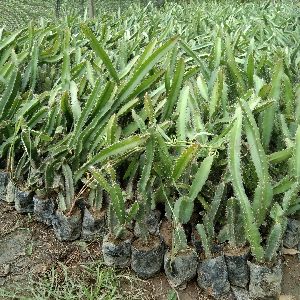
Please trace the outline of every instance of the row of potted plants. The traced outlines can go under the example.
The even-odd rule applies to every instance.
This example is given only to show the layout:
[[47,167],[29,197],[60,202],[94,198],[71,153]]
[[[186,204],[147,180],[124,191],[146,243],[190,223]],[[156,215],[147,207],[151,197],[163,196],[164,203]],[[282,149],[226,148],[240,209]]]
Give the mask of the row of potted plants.
[[[212,3],[201,6],[192,3],[188,5],[168,4],[159,12],[150,7],[121,15],[117,13],[98,20],[81,20],[67,16],[60,24],[40,22],[38,27],[32,21],[28,28],[14,33],[0,31],[0,137],[1,199],[13,204],[20,213],[35,213],[36,219],[52,226],[59,240],[103,239],[103,257],[107,264],[121,267],[130,265],[139,276],[147,279],[163,267],[171,285],[181,287],[198,274],[198,285],[216,298],[227,297],[231,286],[236,293],[249,293],[252,298],[279,294],[281,276],[280,251],[283,240],[296,246],[299,234],[298,229],[290,229],[299,217],[300,141],[299,118],[299,61],[297,35],[297,16],[291,8],[285,8],[290,21],[278,15],[279,3],[267,10],[260,4],[242,7],[243,15],[230,4],[226,6],[233,16],[224,21],[224,10]],[[209,7],[213,16],[202,21],[201,17]],[[220,25],[211,27],[218,20]],[[269,37],[272,30],[277,33]],[[292,216],[295,221],[287,221]]]
[[[233,197],[227,200],[226,216],[227,224],[216,234],[216,217],[221,203],[226,195],[226,180],[222,181],[217,187],[210,207],[202,217],[203,223],[194,224],[189,228],[188,224],[192,218],[192,211],[187,208],[189,199],[179,198],[174,205],[172,219],[162,218],[162,212],[158,209],[150,210],[140,205],[143,201],[135,202],[130,207],[126,207],[126,200],[121,188],[116,182],[112,183],[105,178],[99,170],[91,169],[91,173],[103,189],[98,189],[96,197],[101,204],[96,207],[83,196],[73,203],[68,212],[64,213],[58,209],[58,203],[52,199],[46,198],[32,192],[24,192],[19,190],[6,172],[1,172],[1,199],[14,206],[19,213],[33,213],[37,220],[47,225],[52,225],[57,238],[62,241],[70,241],[81,238],[87,241],[101,240],[103,257],[106,264],[112,266],[122,268],[130,266],[139,277],[146,279],[158,274],[163,267],[166,275],[171,285],[176,288],[184,288],[188,282],[197,276],[198,285],[210,295],[217,299],[224,297],[228,299],[234,295],[238,300],[247,297],[254,299],[268,296],[273,297],[280,295],[282,274],[280,252],[283,235],[283,215],[278,212],[274,212],[276,222],[270,232],[265,249],[265,255],[260,261],[252,254],[246,240],[241,213],[237,200]],[[299,220],[288,219],[289,225],[285,235],[284,242],[286,247],[294,247],[299,243],[300,231]],[[286,193],[285,197],[291,197]]]

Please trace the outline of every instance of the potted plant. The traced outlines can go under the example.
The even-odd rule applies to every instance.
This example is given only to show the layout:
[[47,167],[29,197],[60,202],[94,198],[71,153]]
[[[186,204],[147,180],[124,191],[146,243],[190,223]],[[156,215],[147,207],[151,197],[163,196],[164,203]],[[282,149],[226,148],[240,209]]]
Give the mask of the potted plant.
[[[20,155],[19,146],[20,144],[20,136],[19,132],[23,122],[23,118],[20,117],[15,121],[15,114],[22,101],[18,94],[18,84],[20,84],[21,74],[16,66],[14,66],[10,76],[10,84],[7,85],[3,93],[0,116],[1,128],[1,147],[0,152],[1,160],[0,183],[0,200],[4,201],[13,206],[14,204],[16,193],[14,182],[13,180],[15,164],[15,160],[18,155],[22,156],[23,160],[26,158],[26,154]],[[11,101],[6,103],[10,99]]]
[[134,203],[128,211],[126,211],[126,201],[120,186],[113,177],[110,183],[100,172],[93,168],[90,168],[92,174],[101,186],[109,195],[110,200],[108,210],[108,222],[109,232],[104,237],[102,247],[103,258],[105,263],[109,266],[113,266],[121,268],[130,266],[131,260],[131,243],[134,235],[127,229],[127,225],[130,224],[138,212],[139,206],[137,202]]
[[161,269],[163,264],[164,250],[164,245],[163,240],[161,237],[150,232],[149,228],[151,228],[147,222],[150,208],[142,203],[140,206],[139,212],[137,215],[137,221],[139,224],[139,237],[132,242],[132,247],[131,266],[138,276],[145,279],[152,277],[159,273]]
[[23,183],[22,185],[18,185],[15,189],[15,208],[17,212],[22,213],[33,213],[34,209],[33,194],[30,184]]
[[[182,144],[178,142],[174,142],[173,146],[179,155],[176,155],[176,159],[173,161],[168,149],[168,147],[160,133],[155,135],[155,140],[157,147],[158,156],[161,162],[160,164],[155,164],[154,168],[158,178],[160,196],[164,199],[166,215],[169,220],[172,220],[172,242],[170,250],[165,253],[164,260],[164,269],[171,286],[176,287],[184,288],[189,280],[196,276],[198,260],[197,254],[195,249],[188,245],[186,234],[183,225],[189,222],[194,208],[194,202],[205,183],[208,177],[214,159],[214,155],[207,155],[198,167],[197,161],[199,146],[197,143],[192,143],[182,150]],[[188,171],[196,174],[195,175],[190,185],[190,180],[191,176],[183,176]],[[172,200],[176,197],[178,197],[176,201]]]
[[132,249],[131,266],[138,276],[142,278],[149,278],[159,273],[163,264],[164,249],[164,245],[162,237],[158,235],[159,228],[160,214],[158,211],[152,209],[153,180],[150,180],[154,153],[153,154],[154,141],[152,137],[150,137],[146,145],[146,150],[140,159],[140,164],[142,171],[141,177],[137,186],[136,198],[138,198],[139,208],[134,229],[135,239],[132,244]]
[[227,267],[229,281],[232,286],[243,288],[247,288],[249,281],[249,267],[247,263],[250,253],[250,249],[246,245],[244,229],[242,225],[242,218],[239,209],[237,201],[234,197],[227,200],[227,208],[226,212],[227,216],[227,223],[228,243],[224,250],[225,259]]
[[171,250],[166,252],[164,259],[164,267],[165,273],[169,282],[172,287],[177,288],[185,288],[188,281],[192,280],[196,275],[197,271],[198,259],[197,254],[194,248],[188,246],[186,235],[184,229],[182,225],[188,222],[192,213],[193,207],[193,201],[187,196],[183,196],[178,199],[175,203],[173,212],[174,214],[173,221],[173,225],[172,246]]
[[[15,205],[14,204],[16,193],[15,185],[13,180],[14,158],[15,153],[14,149],[14,145],[17,138],[16,137],[18,129],[16,127],[13,138],[12,136],[13,140],[11,143],[8,151],[6,164],[7,164],[6,170],[1,172],[2,181],[3,183],[1,189],[2,190],[1,194],[2,200],[11,205]],[[3,157],[6,154],[2,153]]]
[[225,259],[223,254],[218,252],[214,253],[212,251],[212,246],[209,239],[203,224],[197,224],[197,230],[201,238],[203,245],[205,258],[200,261],[197,271],[198,276],[197,278],[197,282],[200,288],[204,289],[206,292],[208,294],[216,299],[220,299],[224,297],[229,297],[230,293],[230,284],[228,278],[228,274]]
[[[24,150],[24,152],[18,161],[13,171],[13,180],[15,184],[15,207],[18,212],[23,213],[32,213],[34,210],[34,203],[33,199],[34,191],[33,191],[38,184],[40,179],[40,170],[37,166],[40,161],[40,156],[37,151],[38,147],[41,147],[40,140],[39,136],[40,132],[38,133],[30,128],[25,121],[21,119],[20,122],[20,130],[21,128],[20,136],[21,144]],[[35,132],[36,136],[32,133]]]
[[15,208],[17,212],[22,213],[32,213],[34,204],[33,203],[33,192],[32,188],[36,170],[28,164],[29,162],[24,154],[19,161],[13,173],[13,176],[8,185],[7,190],[7,197],[11,203],[14,203]]
[[[243,217],[243,224],[246,237],[250,245],[252,260],[248,262],[250,269],[250,276],[249,293],[251,298],[279,297],[281,290],[282,268],[278,252],[282,242],[283,235],[286,225],[286,218],[285,214],[288,210],[293,191],[297,185],[288,190],[283,199],[282,207],[276,202],[272,207],[270,216],[273,220],[273,225],[269,228],[269,232],[265,247],[262,244],[262,236],[260,231],[261,225],[266,223],[268,217],[267,213],[273,200],[273,192],[268,172],[268,165],[265,153],[260,140],[259,131],[251,111],[248,105],[245,101],[241,100],[240,103],[241,108],[237,108],[236,114],[236,118],[229,137],[229,167],[231,175],[231,180],[236,198],[239,204],[241,213]],[[255,166],[258,179],[258,183],[254,195],[253,202],[250,202],[243,183],[241,168],[241,157],[240,159],[243,118],[245,116],[245,130],[248,141],[251,142],[250,153]],[[267,234],[268,228],[264,225],[264,232]],[[243,111],[244,115],[240,112]]]
[[86,202],[83,213],[83,217],[81,238],[86,241],[92,241],[102,239],[107,232],[107,216],[106,218],[107,213],[104,207],[104,193],[103,189],[99,186],[97,182],[94,181],[89,184],[89,190]]
[[52,159],[46,159],[43,164],[39,167],[39,174],[40,178],[36,188],[35,193],[33,197],[34,207],[34,216],[36,220],[48,226],[51,226],[54,215],[57,208],[57,202],[55,201],[57,193],[61,188],[61,177],[55,168],[54,169],[55,161]]
[[[282,263],[280,255],[283,242],[283,237],[287,227],[288,218],[287,217],[289,210],[291,207],[293,197],[296,195],[299,189],[297,181],[284,193],[281,204],[275,202],[270,211],[270,219],[272,220],[272,224],[268,229],[268,234],[265,245],[261,252],[261,257],[255,256],[255,259],[248,261],[250,269],[250,274],[249,293],[251,298],[278,297],[281,292],[282,270]],[[257,249],[262,249],[257,239],[252,242],[252,252],[259,253]],[[248,228],[244,229],[248,231]]]
[[57,195],[58,208],[53,216],[52,220],[52,224],[54,232],[57,237],[60,241],[72,241],[77,239],[80,237],[82,225],[82,210],[79,204],[81,199],[76,199],[75,196],[73,176],[72,170],[68,164],[63,163],[61,168],[63,175],[64,181],[63,190],[59,191]]
[[[273,224],[270,230],[266,244],[263,259],[248,261],[250,269],[250,274],[249,293],[250,297],[256,299],[268,297],[278,297],[281,292],[282,270],[282,264],[280,256],[278,252],[281,246],[283,235],[286,225],[286,218],[282,209],[279,204],[275,204],[272,209],[270,214],[273,219]],[[261,247],[258,243],[256,247]]]
[[[24,144],[26,149],[24,154],[19,161],[14,171],[13,180],[15,184],[15,208],[17,212],[22,213],[34,213],[34,203],[33,198],[34,194],[34,190],[39,179],[39,171],[36,167],[35,162],[31,159],[31,155],[32,154],[28,155],[28,150],[26,147],[29,147],[29,141],[30,135],[28,132],[27,141],[25,143],[25,136],[22,137],[23,143]],[[37,158],[37,152],[31,149],[33,155]],[[25,135],[26,131],[22,131],[22,135]]]
[[222,248],[217,245],[215,239],[214,221],[217,214],[224,191],[225,183],[221,182],[217,188],[213,199],[203,218],[203,224],[198,224],[196,227],[200,237],[203,246],[204,252],[201,256],[203,256],[199,264],[197,271],[198,276],[197,281],[199,287],[205,290],[207,294],[217,299],[231,296],[230,295],[230,284],[228,278],[227,268]]

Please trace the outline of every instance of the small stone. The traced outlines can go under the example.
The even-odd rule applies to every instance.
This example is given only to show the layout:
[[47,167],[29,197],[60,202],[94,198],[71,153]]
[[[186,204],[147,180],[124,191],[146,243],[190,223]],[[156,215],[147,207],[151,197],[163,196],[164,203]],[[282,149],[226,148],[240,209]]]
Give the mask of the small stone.
[[6,194],[5,201],[9,204],[14,204],[16,192],[16,189],[14,183],[10,180],[9,180],[7,185],[6,188]]
[[295,249],[293,249],[283,248],[282,250],[282,254],[285,255],[296,255],[296,254],[300,253],[300,251],[299,251]]
[[10,272],[10,264],[2,264],[4,265],[0,265],[0,277],[6,277]]
[[44,274],[48,269],[47,265],[46,265],[42,263],[38,263],[40,264],[36,264],[32,269],[31,272],[34,274]]

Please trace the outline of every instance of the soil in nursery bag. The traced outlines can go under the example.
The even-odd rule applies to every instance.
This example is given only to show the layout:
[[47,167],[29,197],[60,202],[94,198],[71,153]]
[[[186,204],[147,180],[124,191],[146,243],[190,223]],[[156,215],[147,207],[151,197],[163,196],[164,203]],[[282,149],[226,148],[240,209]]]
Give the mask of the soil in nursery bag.
[[[159,233],[159,229],[161,216],[161,212],[157,210],[156,210],[149,212],[145,217],[144,224],[149,233],[153,235],[158,235]],[[139,223],[137,221],[135,224],[134,231],[134,235],[137,237],[141,237],[142,235],[142,234]]]
[[281,290],[282,272],[282,265],[281,260],[278,260],[275,266],[271,266],[264,264],[265,265],[248,262],[250,269],[250,279],[249,290],[250,298],[255,299],[263,299],[268,297],[272,297],[276,299],[280,294]]
[[0,171],[0,200],[4,201],[6,196],[6,190],[9,178],[8,175],[8,173],[3,171]]
[[169,220],[165,219],[163,219],[160,225],[160,229],[159,230],[160,234],[163,239],[165,245],[170,249],[171,249],[172,245],[172,235],[173,229],[172,224]]
[[102,249],[103,258],[106,265],[111,266],[119,267],[120,268],[124,268],[130,266],[131,262],[131,243],[133,236],[133,234],[127,231],[122,239],[116,239],[109,234],[106,235],[103,240]]
[[73,241],[79,238],[81,234],[82,222],[82,217],[81,212],[78,208],[73,214],[69,216],[64,214],[63,212],[57,210],[54,215],[52,221],[54,232],[59,241]]
[[33,192],[23,191],[17,189],[15,197],[15,208],[17,212],[22,213],[31,213],[34,211]]
[[[196,229],[194,228],[193,227],[191,234],[191,242],[194,248],[195,248],[198,255],[200,257],[204,255],[204,250],[203,248],[201,239]],[[212,247],[211,251],[216,254],[221,253],[223,250],[223,246],[219,244],[215,243],[217,244],[213,244]]]
[[300,244],[300,221],[298,220],[289,218],[288,220],[287,227],[284,238],[283,243],[285,247],[290,248],[296,248],[298,244],[299,242]]
[[171,257],[171,253],[167,252],[164,257],[164,267],[165,273],[170,284],[174,288],[180,288],[185,289],[187,282],[191,280],[196,276],[197,270],[198,261],[198,257],[194,249],[187,249],[186,251],[178,253],[173,257]]
[[82,229],[81,238],[85,241],[92,241],[96,240],[103,239],[104,235],[107,234],[106,214],[105,211],[94,211],[85,207],[84,210],[83,216]]
[[163,242],[161,238],[156,236],[150,236],[146,244],[141,238],[134,241],[131,248],[132,253],[131,260],[131,266],[133,270],[140,278],[147,279],[154,276],[159,273],[163,264],[164,250],[164,246]]
[[52,225],[52,220],[54,216],[55,210],[55,204],[54,200],[50,199],[43,199],[36,196],[33,197],[34,207],[34,215],[36,220],[49,226]]
[[228,277],[230,284],[235,286],[244,288],[248,285],[250,273],[249,272],[249,267],[247,263],[247,261],[249,257],[249,248],[236,249],[232,249],[228,248],[225,252],[225,259],[227,267]]
[[229,284],[227,268],[224,255],[221,255],[214,258],[208,259],[201,261],[198,267],[197,271],[198,275],[197,282],[200,288],[202,288],[209,295],[217,299],[231,299],[230,282]]

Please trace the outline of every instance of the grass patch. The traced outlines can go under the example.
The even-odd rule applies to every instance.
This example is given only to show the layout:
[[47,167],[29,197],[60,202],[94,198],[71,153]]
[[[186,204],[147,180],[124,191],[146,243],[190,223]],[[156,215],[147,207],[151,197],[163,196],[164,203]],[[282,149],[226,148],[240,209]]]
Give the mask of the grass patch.
[[0,299],[37,300],[55,299],[58,300],[85,299],[90,300],[103,299],[107,300],[112,299],[145,299],[143,289],[137,289],[137,284],[140,280],[129,274],[119,272],[112,268],[106,266],[101,262],[93,262],[93,263],[77,266],[74,268],[59,264],[57,268],[52,268],[43,278],[31,278],[26,286],[16,284],[15,289],[7,288],[0,288]]

